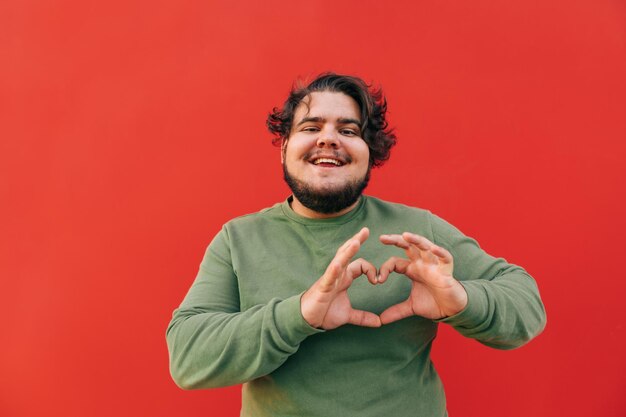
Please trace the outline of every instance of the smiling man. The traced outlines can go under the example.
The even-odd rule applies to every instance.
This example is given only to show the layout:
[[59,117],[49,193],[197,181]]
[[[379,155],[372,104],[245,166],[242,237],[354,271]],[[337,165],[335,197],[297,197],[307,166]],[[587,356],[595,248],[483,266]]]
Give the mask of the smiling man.
[[293,88],[282,109],[276,109],[268,116],[268,126],[280,146],[284,178],[294,195],[270,208],[229,221],[209,245],[193,285],[174,315],[167,331],[171,373],[177,384],[185,389],[218,387],[244,383],[241,416],[447,416],[443,387],[430,359],[430,351],[439,323],[451,325],[462,334],[497,349],[518,348],[540,333],[545,325],[545,312],[534,281],[523,268],[486,254],[475,241],[430,212],[362,195],[373,167],[380,166],[388,157],[396,138],[385,122],[386,103],[381,91],[371,90],[360,78],[325,73],[306,86]]
[[328,91],[317,91],[304,98],[293,116],[295,123],[288,137],[282,138],[282,159],[284,178],[295,195],[291,206],[296,212],[312,218],[335,217],[351,210],[367,185],[369,179],[370,165],[369,149],[367,144],[361,137],[361,117],[359,108],[354,99],[340,92]]

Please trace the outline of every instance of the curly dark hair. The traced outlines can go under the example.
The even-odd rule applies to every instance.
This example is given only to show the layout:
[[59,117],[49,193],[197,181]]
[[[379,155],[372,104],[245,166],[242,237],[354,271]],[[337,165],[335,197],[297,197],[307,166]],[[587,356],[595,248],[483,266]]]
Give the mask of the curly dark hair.
[[362,137],[368,145],[370,153],[369,162],[371,167],[379,167],[389,158],[391,149],[396,143],[396,136],[392,128],[389,128],[386,119],[387,103],[381,88],[375,89],[368,85],[361,79],[354,76],[342,75],[329,72],[321,74],[305,86],[299,81],[293,86],[289,95],[282,108],[275,107],[269,114],[266,122],[268,129],[275,137],[271,142],[277,146],[281,146],[288,138],[291,131],[295,110],[305,97],[309,96],[313,92],[321,92],[326,91],[343,93],[354,99],[360,109],[361,117],[361,127]]

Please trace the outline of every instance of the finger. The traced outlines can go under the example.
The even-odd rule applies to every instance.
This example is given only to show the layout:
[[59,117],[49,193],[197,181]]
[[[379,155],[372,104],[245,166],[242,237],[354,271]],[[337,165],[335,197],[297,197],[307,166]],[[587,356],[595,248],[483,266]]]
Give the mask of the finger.
[[359,242],[359,244],[363,244],[367,239],[369,236],[369,230],[367,227],[363,227],[362,229],[344,243],[338,250],[338,251],[345,250],[350,244],[353,240],[355,240]]
[[338,282],[351,259],[358,251],[362,242],[366,240],[369,235],[369,228],[364,227],[356,234],[339,248],[335,256],[327,268],[320,282],[320,289],[325,292],[331,291],[337,287]]
[[382,325],[387,324],[415,315],[412,309],[410,300],[408,298],[407,300],[392,306],[388,308],[380,314],[380,318]]
[[351,261],[352,257],[357,253],[360,248],[360,244],[358,240],[354,239],[350,239],[338,250],[332,262],[336,262],[340,265],[342,270],[346,270],[345,269]]
[[364,227],[356,234],[342,245],[338,250],[334,259],[340,261],[345,268],[350,261],[353,256],[357,253],[360,248],[361,244],[365,242],[369,235],[369,228]]
[[384,283],[387,279],[390,273],[395,271],[396,272],[404,274],[406,271],[410,261],[406,259],[397,257],[392,257],[385,261],[379,270],[378,283]]
[[402,237],[420,250],[420,257],[425,261],[429,262],[434,263],[438,262],[438,257],[432,251],[435,246],[431,241],[422,236],[407,232],[402,234]]
[[334,259],[333,259],[327,268],[325,272],[319,281],[319,287],[320,291],[324,292],[328,292],[333,291],[336,287],[340,278],[341,278],[344,268],[340,262]]
[[406,256],[412,260],[418,259],[422,257],[422,253],[420,248],[416,245],[408,241],[401,235],[394,234],[396,235],[381,235],[380,239],[382,243],[390,245],[394,245],[400,248],[405,250]]
[[377,283],[376,269],[373,264],[361,258],[360,258],[348,264],[347,270],[349,274],[350,279],[354,279],[364,274],[368,279],[370,283],[375,284]]
[[353,238],[359,240],[360,244],[362,244],[366,241],[369,236],[369,230],[367,227],[363,227]]
[[360,310],[352,309],[349,315],[348,323],[360,326],[369,327],[381,327],[381,320],[379,316],[371,312]]
[[403,239],[401,235],[396,234],[393,234],[389,235],[381,235],[379,239],[383,244],[390,245],[394,245],[403,249],[407,250],[410,248],[410,244],[405,240]]
[[431,247],[435,245],[424,237],[419,235],[407,232],[403,232],[402,236],[406,241],[415,245],[422,250],[431,250]]
[[[431,261],[437,261],[441,262],[445,264],[450,264],[453,262],[453,258],[451,254],[445,249],[441,247],[436,245],[424,237],[422,236],[406,232],[402,234],[403,238],[419,247],[423,251],[422,253],[429,257]],[[434,257],[430,255],[431,253]]]
[[447,264],[453,263],[453,258],[450,252],[446,250],[446,249],[436,245],[433,245],[431,250],[433,254],[434,254],[439,258],[440,262]]

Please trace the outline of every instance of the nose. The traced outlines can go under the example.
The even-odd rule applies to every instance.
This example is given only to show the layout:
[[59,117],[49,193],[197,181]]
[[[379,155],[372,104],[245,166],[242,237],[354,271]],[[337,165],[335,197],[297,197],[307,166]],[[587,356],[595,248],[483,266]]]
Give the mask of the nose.
[[338,148],[339,146],[339,138],[336,131],[333,129],[328,129],[328,128],[320,131],[319,137],[317,141],[317,146],[321,148],[325,147]]

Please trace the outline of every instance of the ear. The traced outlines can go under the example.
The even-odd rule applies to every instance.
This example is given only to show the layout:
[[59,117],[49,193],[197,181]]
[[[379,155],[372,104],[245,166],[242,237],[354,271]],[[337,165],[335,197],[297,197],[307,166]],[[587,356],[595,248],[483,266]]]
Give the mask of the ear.
[[284,166],[285,158],[286,148],[288,140],[289,139],[286,138],[282,139],[281,148],[281,164],[283,164]]

